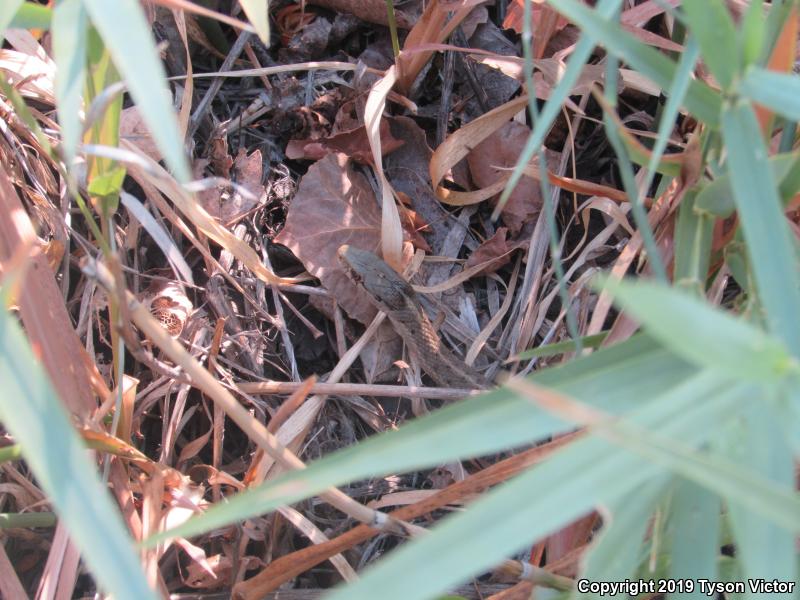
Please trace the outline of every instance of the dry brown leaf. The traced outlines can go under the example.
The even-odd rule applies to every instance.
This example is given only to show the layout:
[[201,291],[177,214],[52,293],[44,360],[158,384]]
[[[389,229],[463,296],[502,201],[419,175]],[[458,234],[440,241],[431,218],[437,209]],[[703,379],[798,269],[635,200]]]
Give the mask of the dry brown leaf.
[[[353,170],[347,157],[341,154],[332,154],[315,163],[301,180],[296,194],[289,208],[284,228],[274,241],[290,248],[303,264],[307,271],[319,279],[351,317],[365,324],[370,323],[376,313],[375,309],[342,270],[337,257],[337,249],[345,243],[372,252],[379,252],[381,237],[381,213],[373,192],[365,177]],[[411,243],[403,242],[403,265],[408,264],[412,253]]]
[[[370,165],[374,164],[373,158],[365,125],[341,132],[323,138],[302,140],[291,140],[287,146],[286,151],[287,158],[294,160],[302,159],[311,160],[318,160],[330,153],[340,152],[347,155],[357,162]],[[387,121],[382,120],[380,124],[381,148],[382,155],[389,154],[403,145],[403,141],[393,137]]]
[[133,106],[123,110],[120,116],[119,133],[121,138],[125,139],[136,145],[139,149],[153,160],[158,162],[162,160],[161,154],[141,116],[138,107]]
[[[388,26],[388,18],[385,0],[308,0],[309,4],[312,4],[325,7],[334,12],[347,12],[355,15],[365,21],[381,25]],[[405,11],[395,9],[395,19],[398,27],[402,29],[409,29],[414,22],[416,15],[407,14]]]
[[471,254],[466,263],[466,267],[469,268],[477,265],[486,264],[484,268],[475,275],[495,272],[510,261],[512,251],[527,244],[525,241],[515,241],[507,239],[508,229],[505,227],[500,227],[491,238],[485,241],[477,248]]
[[[233,164],[230,175],[248,193],[244,193],[236,189],[222,189],[216,187],[198,192],[198,202],[206,211],[210,215],[218,219],[223,224],[230,224],[256,207],[265,197],[265,189],[261,182],[263,174],[263,158],[260,150],[256,150],[248,156],[242,147]],[[199,176],[198,169],[202,170],[203,162],[197,161],[194,175]]]
[[424,12],[416,22],[406,38],[401,54],[396,61],[398,76],[398,90],[407,93],[418,74],[431,57],[433,51],[417,52],[407,52],[422,44],[433,43],[440,43],[447,39],[454,29],[467,17],[474,7],[482,4],[487,0],[458,0],[454,2],[429,2]]
[[[509,174],[504,169],[515,165],[530,134],[530,128],[515,121],[508,121],[474,148],[466,157],[475,183],[482,188],[491,186],[501,180],[505,180]],[[534,221],[541,209],[542,203],[540,184],[532,178],[523,177],[510,196],[501,214],[504,222],[513,236],[519,233],[526,222]],[[555,165],[558,155],[548,150],[544,150],[550,164]]]

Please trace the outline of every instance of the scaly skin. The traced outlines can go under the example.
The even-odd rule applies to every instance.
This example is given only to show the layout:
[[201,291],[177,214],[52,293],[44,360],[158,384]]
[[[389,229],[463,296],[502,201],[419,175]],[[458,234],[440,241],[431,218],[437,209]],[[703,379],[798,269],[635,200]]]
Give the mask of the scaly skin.
[[423,310],[411,285],[382,260],[372,253],[345,245],[339,248],[338,256],[348,276],[365,292],[374,306],[386,314],[424,371],[439,385],[445,387],[470,389],[487,387],[485,382],[443,344]]

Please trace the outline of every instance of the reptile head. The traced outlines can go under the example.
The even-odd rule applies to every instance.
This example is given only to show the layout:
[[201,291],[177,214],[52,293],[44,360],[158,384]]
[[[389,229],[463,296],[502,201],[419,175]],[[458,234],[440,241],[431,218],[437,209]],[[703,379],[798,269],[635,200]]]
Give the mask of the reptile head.
[[415,294],[412,287],[386,263],[374,254],[348,245],[343,245],[338,250],[339,261],[350,278],[367,292],[372,302],[382,310],[398,310],[405,307],[409,298],[413,298]]

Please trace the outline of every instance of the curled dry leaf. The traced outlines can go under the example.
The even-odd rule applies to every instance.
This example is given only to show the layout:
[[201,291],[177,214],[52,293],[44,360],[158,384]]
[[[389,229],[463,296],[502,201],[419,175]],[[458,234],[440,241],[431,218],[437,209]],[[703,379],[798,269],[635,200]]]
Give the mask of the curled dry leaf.
[[[260,150],[256,150],[248,156],[242,148],[233,163],[231,171],[234,181],[241,187],[220,189],[218,186],[198,192],[198,202],[210,215],[218,219],[223,224],[230,224],[249,212],[265,199],[265,189],[261,182],[263,173],[263,158]],[[201,169],[205,166],[199,161],[195,170],[196,176],[199,167]]]
[[[480,143],[466,156],[473,179],[478,186],[486,188],[507,177],[507,169],[514,166],[530,134],[530,128],[515,121],[508,121]],[[504,222],[513,236],[519,233],[526,222],[534,221],[541,209],[542,203],[540,184],[532,178],[523,177],[512,193],[501,214]],[[551,169],[556,163],[557,154],[546,149],[545,154]]]
[[[354,14],[364,21],[381,25],[388,26],[388,18],[385,0],[309,0],[309,4],[317,5],[327,8],[335,13],[344,12]],[[402,29],[409,29],[416,20],[417,15],[408,13],[404,10],[395,9],[395,19],[398,27]]]
[[139,148],[141,151],[153,160],[157,162],[162,160],[161,154],[141,116],[138,107],[132,106],[121,111],[120,117],[119,132],[120,137],[129,141]]
[[500,227],[491,238],[486,240],[477,248],[471,254],[466,263],[465,267],[468,268],[483,264],[487,266],[474,275],[491,273],[495,272],[510,261],[511,253],[515,249],[523,247],[527,245],[527,241],[515,241],[507,239],[508,229],[505,227]]
[[[317,139],[291,140],[287,146],[286,151],[287,158],[295,160],[299,159],[318,160],[328,154],[337,152],[345,154],[357,162],[370,165],[374,164],[373,158],[365,125]],[[388,122],[384,120],[380,124],[381,148],[382,155],[389,154],[403,145],[403,141],[395,138],[391,133]]]
[[[373,191],[364,176],[354,171],[348,158],[342,154],[331,154],[312,165],[299,184],[298,190],[290,205],[284,228],[274,241],[288,247],[303,264],[307,271],[319,279],[351,317],[363,323],[369,323],[377,311],[344,273],[337,258],[337,249],[345,243],[372,252],[379,252],[381,240],[381,213]],[[408,264],[412,253],[411,243],[403,242],[403,265]]]

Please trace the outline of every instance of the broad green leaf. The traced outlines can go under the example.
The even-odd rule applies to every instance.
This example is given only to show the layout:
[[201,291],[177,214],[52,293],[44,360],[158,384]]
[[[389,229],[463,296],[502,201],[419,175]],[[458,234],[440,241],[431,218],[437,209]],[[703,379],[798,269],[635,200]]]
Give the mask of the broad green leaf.
[[[726,499],[729,509],[729,518],[736,541],[737,557],[747,578],[764,578],[768,580],[798,581],[795,546],[795,533],[779,526],[742,505],[739,495],[728,495]],[[793,457],[780,428],[771,411],[762,406],[752,406],[743,417],[741,426],[734,425],[729,430],[725,440],[719,444],[729,459],[758,472],[763,476],[791,493],[795,490],[795,471]],[[761,597],[747,590],[750,598]]]
[[768,108],[784,117],[793,121],[800,121],[800,78],[795,74],[782,73],[757,67],[752,67],[747,70],[737,86],[737,91],[751,100]]
[[23,3],[23,0],[6,0],[2,3],[0,3],[0,45],[4,38],[4,34],[6,30],[12,22]]
[[156,599],[155,593],[149,589],[135,553],[133,543],[109,494],[95,474],[95,465],[90,460],[45,372],[36,361],[27,340],[13,317],[5,310],[0,315],[0,378],[0,419],[21,445],[26,462],[35,474],[38,483],[46,493],[101,588],[119,599]]
[[239,0],[239,3],[262,41],[268,48],[270,44],[269,11],[269,4],[268,0]]
[[[462,458],[485,455],[572,430],[574,426],[543,411],[506,389],[499,390],[449,406],[387,434],[374,437],[324,458],[300,472],[288,473],[253,490],[241,493],[175,529],[148,539],[148,545],[173,536],[189,536],[260,514],[318,493],[326,488],[365,478],[427,467]],[[546,370],[532,378],[540,384],[552,386],[607,413],[621,414],[639,405],[656,390],[660,393],[673,387],[692,374],[693,369],[643,336],[638,336],[625,343],[604,349],[555,369]]]
[[644,281],[630,282],[607,280],[605,287],[626,312],[643,324],[648,333],[658,339],[675,353],[699,365],[713,368],[737,378],[768,381],[780,378],[790,369],[797,370],[797,364],[781,342],[758,328],[719,310],[714,309],[705,302],[685,292],[663,285]]
[[158,56],[153,39],[139,3],[134,0],[118,0],[114,3],[103,0],[82,0],[92,22],[102,37],[127,85],[131,95],[139,108],[140,113],[160,151],[180,182],[188,182],[191,176],[169,91],[166,84],[164,69]]
[[669,545],[670,564],[668,578],[694,582],[695,586],[692,592],[670,594],[669,599],[679,600],[707,598],[696,582],[700,579],[717,581],[717,568],[720,543],[720,523],[721,503],[719,497],[696,483],[678,478],[676,482],[676,486],[671,507]]
[[[604,524],[585,559],[585,568],[581,574],[581,578],[591,581],[623,581],[631,577],[637,570],[641,561],[645,535],[650,524],[653,512],[661,496],[671,479],[667,473],[653,477],[637,489],[635,493],[611,503],[603,513],[608,513],[608,519],[604,519]],[[584,593],[577,593],[576,598],[595,598],[596,594]]]
[[106,172],[93,178],[87,187],[87,191],[94,196],[102,197],[113,196],[117,196],[120,192],[123,181],[126,175],[126,169],[120,166],[116,166]]
[[[466,512],[446,518],[426,536],[408,543],[366,571],[361,580],[340,589],[329,600],[364,600],[379,597],[383,600],[413,600],[427,598],[491,567],[499,561],[560,528],[597,506],[620,501],[624,496],[665,473],[662,468],[626,450],[614,446],[594,434],[573,443],[554,454],[551,458],[475,501]],[[704,372],[667,394],[656,396],[633,416],[638,426],[657,429],[664,435],[694,445],[707,438],[713,424],[725,420],[737,406],[747,401],[751,386],[731,388],[723,378]]]
[[[732,214],[736,207],[733,197],[733,192],[730,175],[724,174],[702,187],[696,198],[696,209],[721,218],[727,218]],[[800,189],[800,153],[793,153],[779,154],[769,158],[768,162],[775,181],[780,183],[780,193],[782,202],[787,203]]]
[[766,311],[769,328],[775,336],[781,338],[795,357],[800,357],[800,322],[797,318],[797,308],[800,304],[800,279],[798,275],[796,254],[768,158],[767,149],[754,113],[749,103],[741,101],[731,105],[726,105],[722,114],[722,131],[728,154],[727,164],[740,221],[761,303]]
[[[50,29],[52,16],[52,9],[44,5],[29,1],[22,5],[17,12],[10,23],[10,27],[22,29],[35,29],[46,30]],[[18,0],[10,0],[7,5]]]
[[686,0],[682,5],[685,16],[691,27],[691,34],[696,37],[701,47],[703,59],[711,72],[723,88],[729,89],[740,67],[741,54],[737,42],[737,32],[727,6],[723,0]]
[[71,166],[81,138],[82,126],[80,118],[82,93],[85,84],[87,53],[87,36],[88,18],[82,0],[61,0],[53,11],[53,21],[52,42],[54,59],[56,63],[55,92],[59,122],[61,129],[62,149],[67,165]]
[[[624,30],[617,24],[609,21],[598,9],[594,10],[575,0],[548,0],[552,7],[581,28],[582,36],[589,36],[594,41],[604,46],[607,50],[667,91],[675,78],[676,64],[658,51],[646,45]],[[705,84],[694,79],[689,86],[684,103],[685,107],[703,122],[712,127],[718,126],[721,103],[719,95]]]

